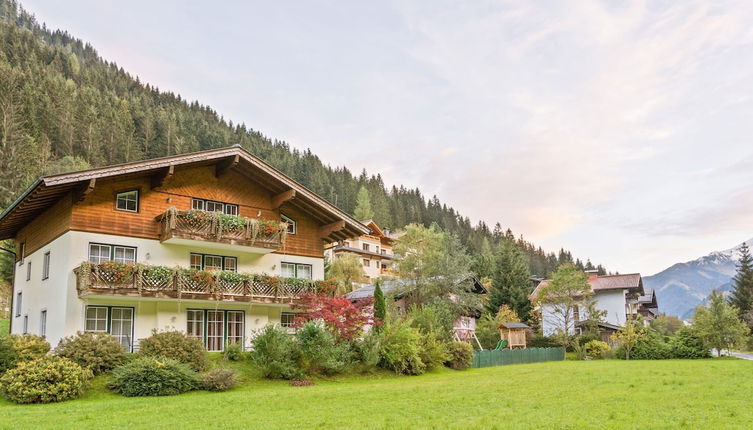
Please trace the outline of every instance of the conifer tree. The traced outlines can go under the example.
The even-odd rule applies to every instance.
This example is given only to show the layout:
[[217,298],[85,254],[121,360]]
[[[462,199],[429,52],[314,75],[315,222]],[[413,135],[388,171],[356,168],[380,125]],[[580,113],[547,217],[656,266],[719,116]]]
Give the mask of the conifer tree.
[[740,316],[749,326],[753,326],[753,296],[753,258],[746,243],[743,243],[740,249],[740,257],[737,268],[737,272],[733,279],[733,290],[730,297],[730,304],[736,307]]
[[[378,279],[375,283],[374,298],[374,317],[381,321],[385,321],[386,315],[386,305],[384,296],[383,292],[381,288],[381,283]],[[376,329],[377,329],[381,326],[377,326]]]
[[355,217],[359,220],[363,221],[368,220],[373,218],[374,214],[371,205],[369,193],[365,186],[361,186],[358,192],[356,200],[356,207],[354,213]]
[[530,274],[525,256],[515,244],[507,240],[502,240],[498,246],[493,257],[492,282],[487,308],[490,313],[496,313],[502,305],[507,305],[521,317],[526,318],[530,310],[530,302],[528,298],[531,288]]

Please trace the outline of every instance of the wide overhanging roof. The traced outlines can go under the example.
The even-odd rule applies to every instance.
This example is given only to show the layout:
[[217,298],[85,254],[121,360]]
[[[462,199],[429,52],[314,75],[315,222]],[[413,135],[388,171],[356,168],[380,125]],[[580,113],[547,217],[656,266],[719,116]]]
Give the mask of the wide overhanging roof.
[[350,216],[305,187],[237,145],[230,147],[127,163],[99,168],[42,177],[33,184],[7,208],[0,215],[0,240],[14,237],[18,230],[71,191],[84,190],[92,181],[120,177],[132,177],[148,175],[158,175],[172,168],[189,165],[217,165],[237,172],[249,179],[260,184],[274,194],[291,192],[295,196],[287,204],[297,207],[324,224],[344,223],[332,229],[325,238],[332,241],[345,239],[369,233],[369,229]]

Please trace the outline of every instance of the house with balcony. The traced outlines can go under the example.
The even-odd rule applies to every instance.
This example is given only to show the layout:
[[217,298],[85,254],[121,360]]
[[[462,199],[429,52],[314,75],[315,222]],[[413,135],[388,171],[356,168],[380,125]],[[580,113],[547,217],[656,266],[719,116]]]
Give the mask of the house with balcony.
[[294,316],[290,307],[301,293],[313,290],[324,275],[324,244],[370,233],[369,229],[320,197],[240,147],[235,146],[39,178],[0,215],[0,239],[14,239],[17,253],[12,298],[11,332],[40,334],[54,346],[61,338],[82,331],[106,332],[116,337],[129,352],[154,330],[178,329],[200,340],[211,351],[222,351],[229,342],[247,345],[254,331],[269,323],[290,325]]
[[359,257],[367,283],[377,279],[392,277],[393,273],[393,266],[396,257],[393,251],[393,242],[397,236],[389,231],[381,229],[373,220],[361,221],[370,230],[367,234],[331,243],[326,246],[325,256],[331,260],[346,253],[353,253]]
[[[656,297],[652,290],[644,290],[641,274],[637,273],[632,274],[600,276],[595,273],[588,273],[588,282],[594,294],[595,308],[605,313],[602,319],[597,324],[602,340],[608,342],[611,335],[625,325],[628,318],[635,318],[639,315],[658,313],[658,306]],[[537,308],[541,315],[541,326],[544,335],[549,336],[554,334],[565,326],[563,314],[554,311],[550,305],[542,305]],[[574,334],[582,332],[583,326],[590,322],[590,316],[584,305],[576,305],[567,316],[568,329],[569,333]],[[528,298],[534,302],[539,293],[550,281],[542,280]]]

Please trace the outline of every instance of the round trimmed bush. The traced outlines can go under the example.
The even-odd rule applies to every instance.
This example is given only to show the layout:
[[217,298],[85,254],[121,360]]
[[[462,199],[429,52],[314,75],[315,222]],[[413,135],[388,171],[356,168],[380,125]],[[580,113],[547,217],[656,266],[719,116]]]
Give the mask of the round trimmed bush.
[[238,384],[238,375],[236,370],[228,367],[218,367],[202,375],[202,389],[209,391],[216,391],[216,392],[229,390]]
[[150,396],[165,396],[178,394],[196,389],[200,386],[199,376],[185,364],[169,358],[145,356],[137,358],[125,364],[114,369],[111,380],[108,386],[117,393],[127,397]]
[[67,358],[54,356],[45,356],[36,360],[19,362],[16,367],[7,371],[0,379],[0,390],[5,398],[10,401],[23,404],[30,403],[47,403],[60,402],[78,397],[82,395],[93,375],[89,370],[83,368]]
[[176,360],[187,365],[192,369],[196,371],[202,371],[208,368],[208,361],[206,351],[202,344],[198,339],[189,337],[184,333],[177,331],[168,331],[160,332],[154,331],[150,337],[144,339],[140,342],[138,355],[146,357],[164,357]]
[[224,359],[230,361],[239,361],[243,359],[246,355],[243,350],[243,346],[239,343],[229,343],[225,348],[223,355]]
[[582,345],[586,356],[595,359],[602,359],[607,358],[607,356],[611,351],[611,347],[605,342],[598,340],[592,340]]
[[464,370],[471,367],[474,354],[473,348],[468,342],[454,341],[448,344],[447,346],[449,358],[445,363],[446,366],[455,370]]
[[427,370],[431,370],[442,366],[450,357],[447,348],[446,343],[441,341],[435,334],[428,334],[423,336],[420,344],[419,355]]
[[127,357],[124,348],[116,338],[108,334],[100,333],[80,332],[75,335],[63,338],[55,349],[55,354],[69,359],[75,362],[81,366],[90,370],[96,375],[111,370],[127,361]]
[[10,342],[11,341],[16,355],[16,359],[18,362],[31,361],[44,357],[49,352],[51,348],[48,342],[43,337],[31,334],[17,335],[9,335]]

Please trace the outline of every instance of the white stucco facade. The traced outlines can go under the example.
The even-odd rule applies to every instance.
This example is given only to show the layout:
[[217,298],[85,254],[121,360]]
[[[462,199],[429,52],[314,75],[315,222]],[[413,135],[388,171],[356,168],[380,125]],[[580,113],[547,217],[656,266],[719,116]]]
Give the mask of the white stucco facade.
[[[133,339],[137,340],[149,336],[152,330],[175,329],[185,331],[187,324],[187,310],[192,309],[243,311],[243,336],[247,345],[254,331],[269,323],[280,323],[281,312],[289,309],[288,305],[204,300],[169,299],[142,297],[130,297],[113,295],[79,297],[76,288],[76,276],[72,270],[88,259],[90,243],[126,246],[136,248],[136,262],[145,264],[188,268],[191,253],[209,254],[237,258],[237,271],[246,273],[282,275],[282,263],[292,263],[311,266],[312,279],[321,280],[324,276],[323,258],[318,258],[272,253],[263,254],[240,251],[229,244],[222,248],[204,246],[198,241],[196,246],[165,244],[155,240],[73,231],[68,231],[16,264],[12,326],[12,333],[44,334],[53,347],[64,337],[85,329],[87,305],[133,309]],[[49,277],[42,280],[44,256],[49,253]],[[46,310],[46,323],[43,328],[43,314]]]
[[[628,311],[627,290],[621,289],[596,291],[594,294],[595,306],[597,310],[604,311],[603,321],[616,326],[624,326],[626,321],[626,314]],[[557,313],[551,305],[542,305],[540,309],[541,311],[542,329],[544,336],[550,336],[554,334],[564,326],[564,319],[561,315]],[[569,323],[568,332],[575,335],[575,322],[589,319],[588,311],[581,306],[576,314],[569,317]]]

